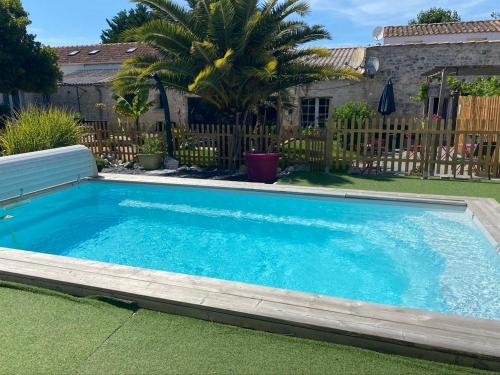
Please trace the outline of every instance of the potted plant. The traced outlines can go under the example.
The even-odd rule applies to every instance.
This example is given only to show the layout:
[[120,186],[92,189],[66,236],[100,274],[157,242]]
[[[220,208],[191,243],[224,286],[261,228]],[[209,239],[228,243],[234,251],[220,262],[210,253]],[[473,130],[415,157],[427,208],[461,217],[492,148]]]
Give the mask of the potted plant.
[[[276,150],[273,144],[268,144],[266,143],[258,149],[252,147],[251,151],[244,154],[246,170],[247,168],[248,180],[251,182],[266,183],[270,184],[276,182],[278,178],[278,171],[280,154]],[[264,126],[264,131],[269,134],[276,134],[277,131],[276,126],[272,126],[268,127]],[[259,127],[264,125],[260,125],[254,130],[260,133]],[[265,119],[261,123],[265,123]]]
[[155,170],[160,168],[162,164],[164,146],[162,140],[158,138],[154,137],[145,137],[143,143],[143,144],[140,148],[140,153],[136,156],[138,156],[138,160],[141,167],[146,170]]
[[260,152],[255,152],[245,153],[245,164],[247,168],[248,178],[249,182],[269,183],[273,183],[277,181],[277,176],[279,161],[279,153],[275,152],[270,153]]

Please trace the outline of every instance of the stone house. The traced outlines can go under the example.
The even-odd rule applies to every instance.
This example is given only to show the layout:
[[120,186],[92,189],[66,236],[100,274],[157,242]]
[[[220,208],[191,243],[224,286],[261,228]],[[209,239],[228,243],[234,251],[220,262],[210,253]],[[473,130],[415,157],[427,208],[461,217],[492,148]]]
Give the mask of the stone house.
[[[115,75],[127,59],[137,56],[156,53],[150,47],[136,43],[113,44],[61,47],[56,49],[59,56],[59,65],[64,75],[57,92],[49,97],[33,94],[24,94],[24,101],[65,107],[81,114],[85,119],[93,121],[107,121],[115,124],[118,120],[113,108],[115,104],[111,84]],[[181,124],[196,122],[209,122],[213,114],[213,108],[204,104],[194,95],[187,94],[174,90],[167,90],[172,121]],[[347,49],[332,49],[329,56],[313,62],[325,64],[335,67],[344,67],[349,66],[355,69],[359,69],[364,60],[365,48],[349,48]],[[142,123],[151,125],[163,120],[163,112],[161,100],[158,92],[152,91],[150,98],[156,104],[142,119]],[[328,114],[328,105],[321,105],[321,113]],[[293,118],[284,114],[285,120],[289,123],[295,122]]]
[[[111,85],[114,77],[125,61],[133,57],[154,54],[154,50],[145,45],[136,43],[120,43],[118,44],[111,44],[61,47],[56,49],[59,57],[59,65],[63,75],[63,80],[59,83],[57,92],[49,97],[33,94],[25,94],[26,101],[57,106],[65,107],[82,115],[85,119],[93,121],[108,121],[112,123],[117,123],[117,117],[114,111],[115,102]],[[152,124],[163,119],[163,112],[158,93],[151,92],[150,100],[155,103],[153,108],[143,118],[143,122]],[[172,115],[175,121],[183,121],[181,114],[173,109],[181,106],[182,97],[179,93],[169,92],[168,95],[172,109]]]
[[[330,50],[329,56],[310,62],[325,64],[335,67],[350,67],[365,73],[370,61],[378,61],[379,68],[376,74],[366,74],[361,81],[334,80],[320,82],[291,90],[294,106],[294,110],[282,114],[284,125],[294,126],[315,124],[322,125],[331,109],[352,101],[368,102],[375,110],[387,79],[393,78],[397,108],[396,116],[415,117],[423,115],[423,104],[411,99],[418,93],[420,84],[426,81],[425,73],[437,67],[450,66],[500,66],[500,40],[496,36],[498,32],[486,27],[497,27],[500,21],[482,22],[464,22],[462,26],[453,23],[444,28],[433,25],[426,27],[422,25],[412,26],[387,27],[384,32],[385,37],[384,44],[357,48],[335,48]],[[21,95],[21,102],[49,103],[70,108],[80,113],[88,120],[104,120],[116,124],[117,118],[113,108],[115,102],[112,96],[111,81],[124,62],[131,57],[154,53],[148,46],[135,43],[65,47],[58,48],[60,66],[64,76],[57,93],[49,97],[27,94]],[[177,123],[210,122],[214,110],[203,104],[197,97],[169,89],[168,96],[172,120]],[[465,39],[445,41],[427,38],[430,29],[435,35],[447,36],[451,33],[438,34],[444,30],[469,30],[476,24],[477,35],[483,35],[481,30],[491,30],[486,39],[469,40],[467,36],[475,32],[455,33]],[[152,124],[163,120],[162,104],[157,92],[151,91],[151,98],[156,105],[143,119],[143,123]],[[419,40],[408,39],[400,40],[394,38],[407,34],[406,38],[420,36]]]
[[[394,88],[397,110],[395,116],[415,117],[423,115],[424,108],[423,103],[417,102],[411,98],[418,93],[420,84],[426,82],[426,73],[436,67],[453,66],[500,66],[500,41],[483,42],[434,43],[426,44],[382,45],[366,48],[364,62],[377,58],[380,66],[378,71],[373,78],[366,78],[360,81],[327,81],[316,83],[307,87],[300,87],[294,90],[297,100],[314,99],[318,102],[322,98],[328,99],[330,105],[337,107],[349,101],[363,101],[368,103],[376,109],[382,92],[388,78],[392,78]],[[303,110],[293,116],[298,120]]]

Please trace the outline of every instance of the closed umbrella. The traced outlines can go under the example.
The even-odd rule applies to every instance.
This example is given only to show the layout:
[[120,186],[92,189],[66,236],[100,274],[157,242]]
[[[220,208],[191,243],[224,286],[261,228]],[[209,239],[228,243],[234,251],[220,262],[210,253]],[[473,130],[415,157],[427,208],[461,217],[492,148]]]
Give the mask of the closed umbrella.
[[[383,115],[383,124],[384,130],[386,127],[386,117],[396,111],[396,106],[393,87],[392,79],[389,78],[384,88],[382,95],[380,99],[378,108],[378,112]],[[393,138],[392,140],[392,136],[389,141],[390,142],[389,147],[392,148],[392,144]],[[399,145],[396,146],[399,148]]]
[[392,79],[389,78],[385,86],[381,97],[379,103],[378,108],[378,112],[384,116],[384,118],[389,115],[396,111],[396,106],[393,87]]

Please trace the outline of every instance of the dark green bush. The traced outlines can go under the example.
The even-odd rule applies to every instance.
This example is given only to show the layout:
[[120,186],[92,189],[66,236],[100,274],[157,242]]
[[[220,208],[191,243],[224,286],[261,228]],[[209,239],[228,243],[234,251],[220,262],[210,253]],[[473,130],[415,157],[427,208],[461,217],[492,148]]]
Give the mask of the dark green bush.
[[336,118],[340,120],[348,120],[350,121],[354,119],[359,126],[363,126],[366,121],[371,119],[377,114],[368,103],[364,102],[348,102],[342,106],[338,107],[335,112]]

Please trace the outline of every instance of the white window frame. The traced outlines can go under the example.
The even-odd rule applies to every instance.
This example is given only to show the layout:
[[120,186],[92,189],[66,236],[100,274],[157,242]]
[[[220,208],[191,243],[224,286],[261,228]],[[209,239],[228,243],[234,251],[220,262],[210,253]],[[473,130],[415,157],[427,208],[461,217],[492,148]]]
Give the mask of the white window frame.
[[[320,104],[320,100],[325,99],[323,100],[328,100],[328,112],[325,118],[325,124],[328,120],[331,103],[331,97],[302,97],[300,101],[300,125],[301,127],[305,127],[310,125],[319,126],[320,110],[319,112]],[[303,121],[303,101],[305,100],[314,100],[314,124],[304,124]]]

